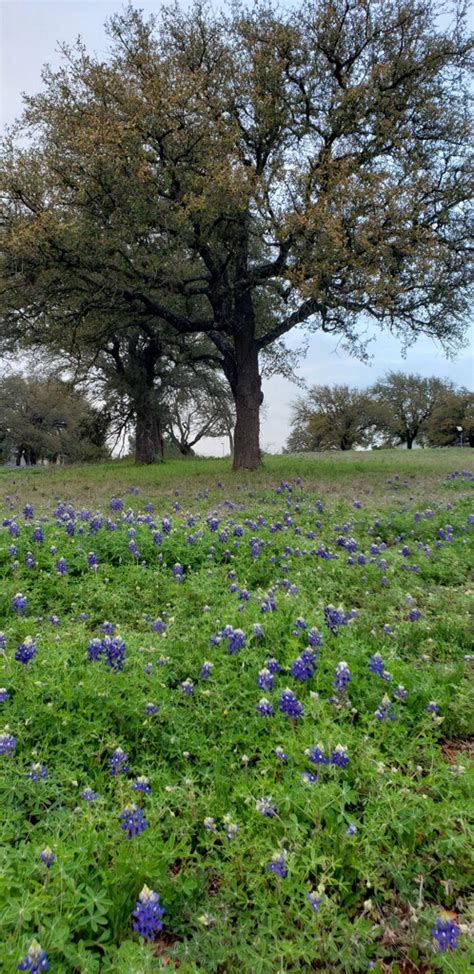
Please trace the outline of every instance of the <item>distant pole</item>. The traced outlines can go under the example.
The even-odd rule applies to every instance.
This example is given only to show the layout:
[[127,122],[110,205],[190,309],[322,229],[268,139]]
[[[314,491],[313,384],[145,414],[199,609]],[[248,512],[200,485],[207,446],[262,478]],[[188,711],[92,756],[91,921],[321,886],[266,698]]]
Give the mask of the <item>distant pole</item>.
[[457,430],[460,434],[460,443],[461,449],[463,446],[463,428],[462,426],[457,426],[456,428]]

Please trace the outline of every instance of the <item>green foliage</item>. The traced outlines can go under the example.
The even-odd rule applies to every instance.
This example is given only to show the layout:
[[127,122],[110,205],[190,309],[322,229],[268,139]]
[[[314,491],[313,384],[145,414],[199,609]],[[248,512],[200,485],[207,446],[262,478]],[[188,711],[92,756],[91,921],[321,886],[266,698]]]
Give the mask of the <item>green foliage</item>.
[[107,457],[108,453],[106,443],[109,421],[108,411],[94,409],[85,397],[67,382],[51,377],[43,379],[14,374],[0,379],[0,449],[3,460],[9,460],[13,453],[19,461],[23,457],[27,463],[35,463],[43,459],[54,460],[58,457],[69,462],[92,461]]
[[[8,523],[0,531],[0,621],[7,638],[1,681],[9,692],[1,718],[18,740],[15,756],[2,760],[2,970],[13,971],[34,936],[41,942],[55,972],[146,974],[173,969],[230,974],[238,969],[266,974],[318,970],[333,974],[403,970],[408,960],[419,970],[468,973],[472,959],[468,935],[473,866],[468,827],[473,778],[469,763],[469,735],[473,734],[468,589],[471,483],[467,476],[445,479],[461,451],[407,455],[394,454],[323,457],[317,461],[269,458],[267,471],[235,483],[222,462],[192,460],[136,470],[125,463],[65,471],[59,489],[56,471],[0,476],[2,515],[20,525],[19,537],[11,537]],[[158,891],[165,909],[164,929],[153,946],[141,943],[131,927],[131,910],[144,883]],[[87,659],[87,646],[108,618],[126,643],[125,665],[119,673]],[[306,647],[305,630],[294,626],[298,617],[323,634],[315,675],[303,685],[288,674],[291,661]],[[441,909],[454,912],[463,930],[456,954],[434,954],[429,931]],[[267,720],[257,714],[257,673],[270,655],[279,658],[283,671],[271,693],[276,714]],[[119,826],[120,812],[137,794],[149,824],[143,833],[128,842]],[[348,768],[311,766],[304,751],[321,741],[329,752],[340,743],[348,748]],[[334,669],[344,659],[351,669],[350,705],[332,706]],[[278,696],[288,684],[305,706],[305,716],[294,725],[278,712]],[[236,655],[227,655],[225,639],[211,647],[210,638],[227,623],[246,632],[246,646]],[[384,694],[400,684],[409,691],[405,703],[394,701],[395,722],[373,718]],[[323,607],[332,603],[358,615],[335,635],[323,625]],[[69,503],[95,511],[99,503],[117,526],[113,532],[67,510]],[[108,759],[118,745],[129,755],[130,774],[110,777]],[[37,655],[27,667],[14,660],[16,648],[29,634],[37,639]],[[267,872],[271,855],[284,846],[288,851],[286,879]],[[257,799],[270,795],[279,809],[275,818],[265,818],[255,809]],[[369,658],[381,653],[390,681],[368,672]],[[130,786],[138,775],[147,775],[153,792],[142,798]],[[28,599],[26,615],[14,616],[10,600],[20,590]],[[45,765],[49,775],[35,783],[25,777],[33,761]],[[311,911],[306,891],[324,885],[318,914]],[[45,515],[43,545],[32,541],[33,525]],[[57,855],[49,871],[38,858],[46,845]],[[125,518],[109,509],[111,495],[123,497]],[[276,611],[262,613],[260,605],[273,588]],[[225,815],[239,826],[232,841],[224,836]],[[34,505],[36,521],[23,518],[21,511],[27,499]],[[208,681],[198,677],[205,659],[215,662]],[[86,785],[99,794],[90,805],[79,796]],[[328,560],[310,553],[323,546],[340,557]],[[354,538],[359,548],[351,554],[336,542]],[[251,537],[265,542],[257,558],[251,555]],[[319,770],[313,786],[303,783],[302,772]],[[191,697],[180,690],[187,677],[196,683]],[[185,580],[176,582],[171,568],[179,561]],[[422,616],[410,622],[410,595]],[[166,631],[154,632],[150,623],[161,616]],[[216,818],[216,832],[203,828],[207,815]],[[261,642],[251,634],[254,622],[264,627]],[[289,761],[277,761],[274,747],[283,746]],[[66,558],[67,575],[57,573],[57,558]],[[65,507],[45,501],[61,491]],[[87,567],[90,550],[98,557],[98,569]],[[129,551],[131,526],[140,557]],[[33,551],[35,567],[25,567],[26,552]],[[207,519],[215,514],[221,523],[213,532]],[[431,700],[440,708],[433,716],[425,709]],[[148,702],[156,703],[157,714],[144,713]],[[76,532],[70,537],[64,527],[72,519]],[[156,511],[144,511],[151,498]]]

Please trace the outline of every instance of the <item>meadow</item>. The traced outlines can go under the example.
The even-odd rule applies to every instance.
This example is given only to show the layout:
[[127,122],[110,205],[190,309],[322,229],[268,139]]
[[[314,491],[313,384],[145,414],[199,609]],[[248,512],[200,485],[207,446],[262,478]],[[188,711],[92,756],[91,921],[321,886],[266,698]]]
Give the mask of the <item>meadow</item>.
[[0,970],[135,974],[165,971],[268,974],[307,972],[409,974],[441,971],[468,974],[474,961],[472,808],[474,463],[469,449],[266,458],[262,471],[233,475],[226,461],[194,459],[141,468],[124,461],[92,467],[0,470],[0,752],[2,816]]

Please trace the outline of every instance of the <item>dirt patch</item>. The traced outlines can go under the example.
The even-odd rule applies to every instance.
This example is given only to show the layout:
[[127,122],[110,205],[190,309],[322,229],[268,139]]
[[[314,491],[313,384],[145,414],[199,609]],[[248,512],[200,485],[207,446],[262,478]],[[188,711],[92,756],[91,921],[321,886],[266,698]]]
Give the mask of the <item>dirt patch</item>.
[[474,737],[470,737],[463,739],[454,739],[447,741],[442,744],[442,751],[445,758],[450,765],[458,765],[463,761],[470,761],[474,759]]

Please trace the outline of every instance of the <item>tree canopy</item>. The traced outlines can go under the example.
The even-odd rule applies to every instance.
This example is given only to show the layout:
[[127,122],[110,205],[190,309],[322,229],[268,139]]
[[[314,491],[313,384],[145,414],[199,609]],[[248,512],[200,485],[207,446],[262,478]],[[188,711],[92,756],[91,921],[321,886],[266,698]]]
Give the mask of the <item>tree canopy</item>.
[[106,444],[109,418],[106,410],[95,410],[84,396],[66,382],[51,376],[41,379],[12,374],[0,379],[0,455],[5,462],[13,457],[18,465],[22,460],[27,464],[35,464],[41,460],[56,461],[92,461],[109,456]]
[[27,99],[23,119],[7,140],[3,153],[4,225],[1,335],[5,345],[46,343],[59,348],[85,342],[94,347],[112,334],[117,321],[154,339],[169,327],[179,336],[206,335],[230,385],[236,407],[235,468],[259,465],[260,353],[298,325],[333,333],[359,353],[366,318],[401,336],[406,344],[424,332],[451,348],[461,343],[468,306],[471,176],[468,154],[467,72],[472,45],[465,32],[462,8],[457,8],[450,26],[441,26],[437,3],[414,0],[316,0],[283,12],[268,1],[218,14],[197,3],[186,13],[175,7],[148,21],[133,6],[109,21],[110,51],[105,60],[89,56],[82,45],[64,51],[64,65],[59,71],[44,70],[44,91]]

